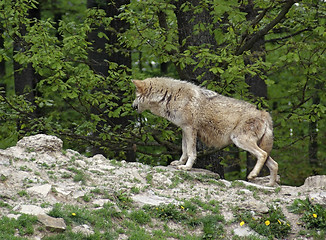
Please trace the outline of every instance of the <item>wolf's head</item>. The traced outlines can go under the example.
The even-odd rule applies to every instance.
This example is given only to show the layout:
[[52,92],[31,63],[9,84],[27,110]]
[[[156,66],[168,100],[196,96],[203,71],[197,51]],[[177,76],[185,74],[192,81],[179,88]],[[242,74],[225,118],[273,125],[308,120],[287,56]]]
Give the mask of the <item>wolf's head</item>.
[[149,109],[148,102],[146,98],[146,94],[147,90],[146,83],[145,81],[136,80],[132,80],[132,81],[136,87],[136,97],[132,105],[139,113],[143,112],[145,110]]
[[164,110],[163,105],[166,105],[166,101],[168,93],[168,91],[162,82],[161,78],[148,78],[144,80],[131,80],[136,87],[136,98],[133,103],[132,106],[140,113],[146,110],[150,110],[154,114],[160,116],[166,116],[163,114]]

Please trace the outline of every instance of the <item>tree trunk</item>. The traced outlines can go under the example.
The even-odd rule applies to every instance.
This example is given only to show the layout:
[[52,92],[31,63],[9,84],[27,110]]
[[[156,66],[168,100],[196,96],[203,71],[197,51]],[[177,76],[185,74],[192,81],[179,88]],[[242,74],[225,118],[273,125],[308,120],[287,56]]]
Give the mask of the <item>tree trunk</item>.
[[[27,66],[23,66],[14,60],[14,71],[15,93],[18,95],[27,94],[26,99],[31,102],[34,102],[35,94],[36,96],[35,89],[36,85],[38,81],[39,76],[35,72],[31,64],[27,64]],[[14,53],[19,52],[23,52],[26,50],[27,46],[23,38],[16,37],[13,43],[13,49]],[[38,5],[38,8],[34,8],[29,10],[28,18],[32,19],[37,18],[35,19],[40,19],[40,9]],[[26,26],[21,25],[20,32],[22,36],[26,35]]]
[[[0,91],[2,91],[4,90],[5,93],[6,89],[6,83],[3,82],[3,77],[4,77],[6,73],[5,65],[5,61],[3,58],[2,61],[0,63]],[[0,49],[4,49],[4,38],[2,37],[3,33],[3,30],[1,26],[0,27]],[[0,94],[4,94],[2,92]]]
[[[310,166],[311,166],[314,172],[314,174],[318,174],[319,162],[317,152],[318,154],[318,121],[317,119],[314,121],[310,121],[309,124],[309,142],[308,153]],[[313,104],[317,105],[320,104],[320,98],[318,93],[317,90],[313,96]],[[317,89],[322,89],[321,84],[318,85],[314,87]]]
[[[126,21],[115,18],[120,12],[120,8],[121,6],[129,3],[129,0],[117,1],[116,2],[104,0],[100,1],[96,0],[87,0],[87,7],[90,8],[96,7],[105,10],[107,17],[112,17],[111,26],[113,31],[106,30],[103,26],[99,26],[88,35],[89,41],[93,43],[93,51],[90,51],[88,56],[91,64],[90,64],[95,73],[108,78],[109,66],[108,62],[115,62],[120,66],[124,65],[126,67],[131,68],[131,56],[125,54],[125,48],[119,44],[117,33],[118,34],[123,32],[130,27]],[[107,122],[114,126],[119,124],[122,125],[122,129],[129,124],[130,117],[122,117],[118,118],[109,118]],[[135,161],[135,154],[130,145],[126,153],[127,161]],[[93,147],[93,154],[100,153],[105,154],[99,147]],[[113,46],[121,51],[112,50],[110,53],[106,49],[106,45]],[[105,33],[108,38],[99,38],[97,34],[101,32]],[[123,97],[123,91],[115,92],[116,95]],[[98,127],[98,132],[102,130],[101,126],[105,123],[101,123]],[[96,109],[92,109],[92,113],[99,114]],[[94,91],[101,91],[105,89],[94,89]],[[117,102],[118,106],[122,104],[122,102]],[[109,89],[115,91],[117,90]]]
[[[198,34],[194,34],[194,26],[200,23],[208,23],[213,22],[209,10],[204,8],[202,12],[196,14],[192,11],[182,11],[182,5],[186,3],[190,4],[195,7],[199,5],[200,0],[193,0],[189,1],[183,0],[173,1],[175,7],[175,12],[177,20],[180,51],[180,54],[192,46],[200,46],[204,44],[211,47],[213,52],[217,44],[215,40],[208,30],[202,31]],[[181,79],[193,82],[197,85],[206,80],[218,80],[217,76],[208,70],[209,66],[205,67],[194,68],[197,66],[191,65],[186,65],[184,69],[177,65],[177,70]],[[213,154],[198,157],[194,166],[201,168],[207,168],[219,174],[224,179],[224,167],[220,164],[221,158],[221,151]],[[202,152],[206,148],[203,143],[197,140],[197,151]],[[197,60],[195,56],[192,56],[195,61]]]
[[[5,71],[5,62],[3,58],[2,61],[0,63],[0,78],[4,77],[6,72]],[[4,49],[4,38],[2,37],[3,33],[3,30],[1,26],[0,27],[0,49]]]
[[[40,76],[36,73],[30,62],[25,66],[24,66],[17,62],[13,60],[14,73],[15,95],[25,95],[25,100],[29,101],[31,104],[35,104],[35,96],[37,96],[36,86],[39,80],[40,80]],[[18,52],[25,52],[28,47],[26,43],[23,38],[23,36],[27,34],[26,27],[25,25],[21,24],[20,29],[20,33],[22,37],[20,37],[16,36],[13,43],[13,50],[14,54]],[[30,9],[28,13],[28,19],[40,19],[40,7],[38,3],[37,8]],[[35,119],[40,113],[39,109],[36,107],[35,111],[31,114]],[[21,129],[21,123],[18,119],[17,124],[18,133]],[[26,129],[24,130],[28,132],[30,130]]]
[[[185,0],[173,1],[173,3],[176,7],[175,12],[177,20],[180,51],[180,54],[186,50],[191,46],[200,46],[204,44],[211,46],[212,51],[214,51],[216,44],[214,37],[208,30],[202,31],[198,34],[194,34],[194,28],[197,24],[202,23],[208,23],[213,22],[209,10],[205,9],[204,8],[202,12],[194,14],[194,12],[190,11],[183,11],[181,8],[183,4],[188,3],[194,6],[198,6],[201,0],[193,0],[189,1]],[[197,68],[196,70],[194,65],[187,65],[182,69],[177,64],[177,70],[179,75],[181,79],[190,81],[194,83],[198,84],[205,80],[216,80],[217,76],[208,70],[208,66],[205,68]],[[202,76],[201,81],[198,80],[200,76]],[[195,56],[192,57],[196,60]]]
[[[247,74],[246,73],[245,80],[249,87],[249,91],[255,96],[258,97],[262,97],[267,99],[267,86],[265,82],[258,73],[255,75]],[[265,44],[264,35],[257,38],[255,43],[251,47],[250,52],[251,50],[251,56],[245,56],[244,63],[248,66],[253,65],[260,58],[265,61]],[[256,9],[254,9],[254,4],[252,0],[250,0],[247,5],[241,7],[243,11],[247,13],[246,17],[249,22],[251,22],[257,17],[258,13]],[[248,153],[247,154],[247,176],[251,172],[254,167],[256,163],[257,159]],[[265,166],[261,173],[262,174],[267,172],[267,168]],[[261,74],[265,75],[263,69],[260,69]]]

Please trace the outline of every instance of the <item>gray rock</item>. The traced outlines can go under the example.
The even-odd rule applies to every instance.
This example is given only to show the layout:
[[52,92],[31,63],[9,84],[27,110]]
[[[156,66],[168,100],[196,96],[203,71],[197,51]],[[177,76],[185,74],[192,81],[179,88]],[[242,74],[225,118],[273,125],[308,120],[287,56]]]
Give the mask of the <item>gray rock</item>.
[[25,137],[18,141],[16,145],[18,147],[26,150],[27,151],[44,152],[49,151],[51,152],[56,151],[60,151],[62,150],[63,142],[62,140],[55,136],[51,136],[43,134],[37,134],[37,135]]
[[74,192],[72,197],[75,199],[76,199],[85,195],[87,193],[84,191],[76,191]]
[[309,200],[314,204],[319,204],[324,207],[326,207],[326,191],[321,191],[319,192],[310,193],[309,196]]
[[55,187],[55,189],[57,192],[58,193],[65,196],[69,195],[73,190],[73,188],[69,187],[71,188],[64,187],[66,188],[62,187]]
[[17,211],[18,211],[18,212],[36,216],[38,215],[42,215],[46,214],[46,213],[45,209],[42,208],[38,206],[32,205],[20,205],[22,206],[17,206],[12,210]]
[[169,171],[181,171],[186,173],[195,178],[200,178],[198,179],[207,178],[215,178],[213,179],[219,180],[220,178],[219,174],[213,172],[205,169],[197,168],[192,168],[191,170],[187,171],[180,170],[173,166],[170,165],[165,168]]
[[234,234],[241,237],[254,236],[259,237],[260,235],[247,226],[240,226],[234,229]]
[[108,199],[96,199],[98,200],[94,200],[93,203],[94,205],[102,207],[103,205],[111,201]]
[[[0,200],[4,203],[0,208],[0,217],[7,216],[13,218],[19,217],[22,213],[40,216],[39,221],[52,231],[39,233],[29,236],[32,239],[40,239],[54,231],[62,231],[66,228],[63,219],[56,219],[45,215],[57,202],[91,210],[97,209],[109,202],[112,211],[125,213],[116,204],[119,195],[132,198],[134,210],[146,204],[156,206],[160,204],[182,204],[186,200],[197,199],[207,204],[211,200],[216,200],[221,206],[220,213],[224,216],[226,223],[224,227],[228,237],[236,239],[233,235],[243,236],[258,235],[246,225],[240,227],[239,223],[233,224],[235,217],[234,209],[251,211],[254,216],[260,216],[268,211],[268,205],[279,205],[293,227],[290,239],[305,227],[296,224],[301,216],[293,213],[289,213],[286,207],[292,204],[295,199],[305,199],[309,197],[310,201],[325,206],[326,202],[326,176],[317,176],[309,177],[301,187],[283,186],[279,188],[263,186],[268,182],[269,177],[258,178],[253,182],[240,181],[234,188],[232,182],[220,179],[218,175],[207,170],[194,168],[190,171],[182,171],[170,166],[163,166],[153,167],[143,164],[111,161],[100,155],[88,158],[73,150],[62,151],[62,141],[55,137],[42,134],[21,139],[16,146],[0,151]],[[91,226],[85,225],[78,226],[72,225],[73,232],[81,232],[87,235],[93,233]],[[82,170],[88,180],[85,185],[73,180],[77,170]],[[171,223],[171,229],[179,230],[184,228],[177,223]],[[189,233],[200,235],[201,227]],[[120,234],[118,239],[127,239],[129,234]],[[89,197],[89,201],[84,201],[81,197],[85,195]],[[28,196],[20,195],[22,191],[28,191]],[[42,204],[49,207],[48,209],[41,208]],[[11,214],[13,210],[21,214]],[[149,235],[152,229],[148,229]],[[53,192],[49,194],[52,188]]]
[[7,217],[12,219],[16,219],[16,220],[22,215],[20,214],[8,214]]
[[238,182],[242,182],[245,186],[249,186],[256,187],[256,188],[265,190],[274,191],[275,189],[275,187],[264,186],[262,182],[258,181],[260,183],[249,182],[241,180],[237,180]]
[[51,184],[43,184],[45,185],[31,187],[27,189],[27,192],[36,194],[40,194],[41,196],[46,197],[51,190]]
[[132,198],[134,202],[141,206],[149,204],[147,205],[150,205],[157,206],[161,204],[167,204],[172,203],[176,204],[179,202],[175,200],[175,199],[158,196],[151,192],[149,192],[142,194],[138,194],[131,197]]
[[219,179],[218,181],[222,183],[227,187],[231,187],[232,183],[231,182],[224,179]]
[[91,227],[85,224],[79,226],[77,226],[72,229],[72,232],[77,233],[81,233],[87,236],[94,234],[94,232],[91,228]]
[[[250,181],[253,183],[258,184],[256,185],[261,185],[263,186],[268,184],[270,179],[270,176],[267,176],[263,177],[257,177]],[[280,183],[280,177],[281,176],[277,175],[276,182],[279,183]],[[273,187],[278,187],[276,183],[276,186]]]
[[41,214],[43,215],[37,215],[38,220],[44,225],[45,225],[46,229],[53,231],[61,232],[65,230],[66,229],[66,225],[63,218],[54,218],[47,215]]
[[307,178],[304,183],[303,188],[310,188],[308,189],[314,188],[318,188],[325,189],[326,191],[326,175],[320,175],[316,176],[312,176]]

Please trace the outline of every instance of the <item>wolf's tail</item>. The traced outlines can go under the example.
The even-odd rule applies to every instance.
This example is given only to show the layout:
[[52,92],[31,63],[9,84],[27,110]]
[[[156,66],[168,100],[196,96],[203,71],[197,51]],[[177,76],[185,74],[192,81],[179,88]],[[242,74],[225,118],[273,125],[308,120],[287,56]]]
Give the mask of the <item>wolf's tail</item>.
[[259,142],[258,141],[258,146],[263,150],[269,155],[272,149],[273,145],[273,124],[272,119],[269,113],[268,112],[264,112],[265,125],[265,129],[264,133],[261,138]]

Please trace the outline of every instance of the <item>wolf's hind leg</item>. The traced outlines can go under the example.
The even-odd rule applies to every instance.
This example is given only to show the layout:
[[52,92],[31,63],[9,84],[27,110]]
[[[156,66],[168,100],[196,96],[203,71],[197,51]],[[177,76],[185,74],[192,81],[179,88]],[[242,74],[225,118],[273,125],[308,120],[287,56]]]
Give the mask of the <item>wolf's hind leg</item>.
[[274,186],[276,182],[278,169],[278,165],[276,161],[275,161],[269,156],[266,162],[266,166],[267,166],[270,172],[270,180],[268,184],[270,186]]
[[245,136],[241,135],[242,136],[231,135],[231,139],[236,146],[249,152],[257,158],[257,160],[256,164],[254,168],[249,174],[247,178],[249,179],[247,180],[251,180],[258,176],[258,175],[267,159],[268,155],[265,151],[258,147],[258,146],[255,139],[251,139],[249,136]]
[[177,166],[181,165],[185,165],[187,161],[188,157],[187,150],[187,144],[185,134],[183,130],[182,133],[182,155],[179,160],[172,161],[170,165]]

